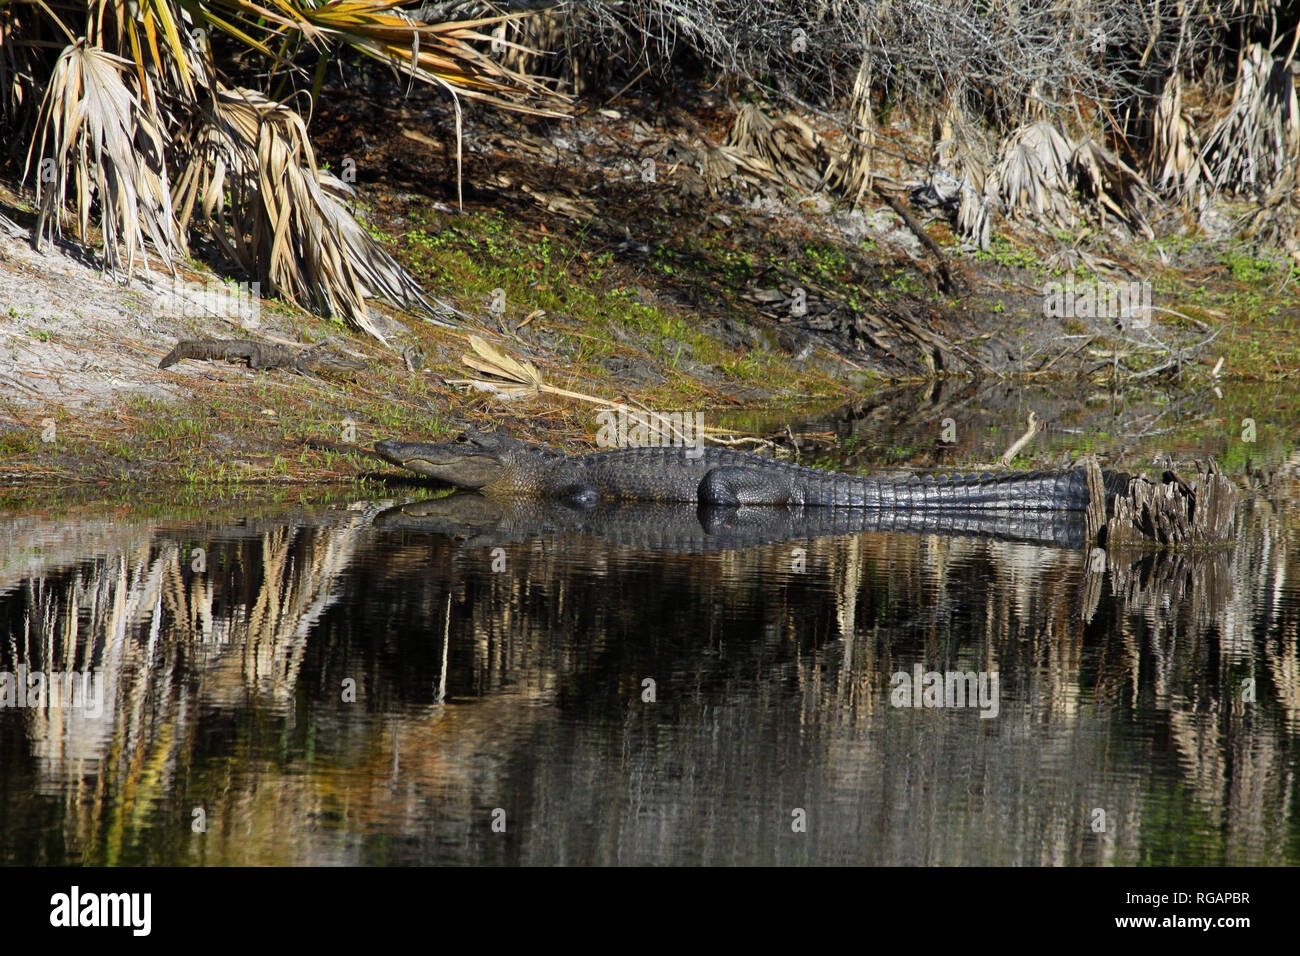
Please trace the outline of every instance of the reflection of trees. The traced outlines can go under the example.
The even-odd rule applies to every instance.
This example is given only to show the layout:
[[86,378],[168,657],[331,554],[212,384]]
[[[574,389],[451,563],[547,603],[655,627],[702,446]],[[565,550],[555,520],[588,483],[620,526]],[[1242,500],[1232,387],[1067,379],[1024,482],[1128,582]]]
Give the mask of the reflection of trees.
[[[1226,845],[1205,862],[1258,862],[1294,840],[1294,738],[1300,707],[1294,514],[1266,501],[1248,506],[1235,553],[1115,557],[1099,572],[1083,554],[985,539],[871,534],[708,554],[652,554],[590,538],[508,543],[503,570],[493,571],[491,551],[420,533],[376,534],[363,510],[225,525],[141,526],[97,537],[98,556],[63,548],[42,568],[34,553],[0,590],[0,668],[101,669],[106,711],[100,719],[55,710],[0,716],[0,744],[21,726],[23,757],[6,757],[0,798],[11,818],[31,792],[58,802],[66,853],[86,861],[275,862],[422,860],[629,862],[664,859],[665,846],[685,860],[1048,863],[1185,861],[1194,855],[1179,835],[1191,823],[1223,833]],[[892,709],[888,675],[918,662],[934,669],[1000,672],[1001,717]],[[817,837],[793,847],[787,817],[792,806],[808,807]],[[512,822],[509,840],[487,836],[487,814],[500,806]],[[193,806],[207,810],[210,832],[200,839],[188,827]],[[1241,680],[1256,677],[1257,704],[1242,702]],[[207,546],[207,572],[193,572],[193,546]],[[357,681],[358,704],[339,700],[344,679]],[[1088,828],[1093,808],[1107,811],[1106,832]],[[643,679],[656,680],[658,702],[642,702]]]
[[[21,583],[23,599],[3,609],[10,632],[8,652],[0,652],[0,665],[11,671],[21,662],[30,670],[94,672],[104,686],[104,712],[99,716],[57,706],[23,710],[26,734],[36,764],[36,791],[63,794],[68,846],[74,860],[84,853],[102,854],[103,862],[115,862],[175,795],[179,778],[189,772],[201,709],[239,706],[290,714],[308,631],[338,595],[338,576],[349,564],[358,529],[368,524],[369,513],[341,514],[331,523],[269,522],[264,530],[189,528],[185,538],[204,545],[209,572],[193,572],[194,551],[164,532],[139,525],[128,544],[120,530],[102,556],[36,572]],[[188,833],[188,807],[175,807],[173,841]],[[42,553],[40,529],[29,532],[29,558]]]

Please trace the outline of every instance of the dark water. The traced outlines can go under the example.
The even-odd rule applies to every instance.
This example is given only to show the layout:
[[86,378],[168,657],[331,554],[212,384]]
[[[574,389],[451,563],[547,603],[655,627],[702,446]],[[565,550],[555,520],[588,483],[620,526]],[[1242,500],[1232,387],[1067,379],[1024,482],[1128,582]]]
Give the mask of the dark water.
[[[1063,865],[1300,863],[1300,519],[1300,486],[1283,478],[1243,506],[1237,546],[1214,555],[1094,557],[1066,548],[964,535],[871,533],[685,554],[573,531],[536,538],[453,537],[375,519],[394,500],[119,509],[95,500],[53,512],[14,506],[0,520],[0,672],[92,673],[101,706],[31,705],[0,708],[0,864],[802,863]],[[894,706],[894,685],[916,668],[997,676],[997,697],[984,707]]]

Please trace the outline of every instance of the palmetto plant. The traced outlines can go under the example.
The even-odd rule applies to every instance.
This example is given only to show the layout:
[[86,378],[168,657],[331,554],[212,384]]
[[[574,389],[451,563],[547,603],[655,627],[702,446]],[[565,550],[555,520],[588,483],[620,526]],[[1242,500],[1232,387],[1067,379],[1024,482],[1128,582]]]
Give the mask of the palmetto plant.
[[1208,168],[1208,177],[1214,188],[1245,193],[1267,191],[1300,160],[1300,104],[1297,100],[1294,70],[1289,56],[1276,58],[1260,44],[1252,44],[1242,55],[1231,106],[1207,137],[1202,154]]
[[[383,339],[366,315],[369,295],[432,311],[417,282],[364,231],[341,202],[349,187],[318,166],[303,119],[290,103],[307,93],[309,104],[319,97],[327,59],[345,46],[401,71],[404,77],[436,86],[460,97],[526,112],[551,113],[561,100],[544,83],[500,64],[483,50],[490,29],[510,16],[428,24],[397,10],[400,0],[0,0],[0,123],[9,142],[23,141],[26,177],[41,204],[34,237],[38,244],[61,231],[66,206],[71,205],[81,238],[97,212],[108,269],[133,271],[138,260],[148,270],[146,239],[165,268],[188,251],[188,230],[202,228],[265,289]],[[228,80],[236,58],[244,76],[251,62],[265,68],[254,90]]]

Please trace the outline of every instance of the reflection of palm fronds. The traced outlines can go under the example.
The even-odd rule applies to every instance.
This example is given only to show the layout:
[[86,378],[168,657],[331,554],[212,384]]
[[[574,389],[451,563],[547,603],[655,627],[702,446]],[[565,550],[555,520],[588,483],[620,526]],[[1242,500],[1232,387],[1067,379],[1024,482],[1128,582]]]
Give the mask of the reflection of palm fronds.
[[[367,524],[367,515],[358,512],[344,524],[309,528],[291,522],[277,525],[259,537],[242,542],[238,564],[244,574],[260,573],[260,582],[247,582],[251,600],[231,600],[211,578],[196,576],[188,593],[183,586],[183,557],[175,547],[164,553],[171,561],[171,570],[161,597],[171,616],[177,638],[191,644],[208,645],[210,656],[204,666],[212,673],[215,686],[209,689],[227,700],[241,700],[248,696],[266,696],[280,705],[292,699],[305,648],[307,633],[337,597],[338,577],[350,566],[360,530]],[[221,613],[213,614],[214,594],[223,598]]]
[[412,278],[363,229],[331,193],[341,196],[346,187],[332,175],[318,169],[303,120],[297,113],[249,89],[220,90],[193,137],[195,146],[181,181],[180,203],[186,220],[198,198],[204,218],[211,219],[214,235],[228,255],[286,299],[306,303],[325,314],[339,316],[382,341],[384,337],[368,320],[365,297],[378,293],[403,306],[431,307]]
[[1294,75],[1290,61],[1273,58],[1260,44],[1252,44],[1242,56],[1231,107],[1208,136],[1202,153],[1213,187],[1241,193],[1266,190],[1290,167],[1300,161],[1300,113],[1298,109]]
[[[189,576],[190,558],[175,541],[155,539],[148,531],[109,544],[106,555],[67,568],[56,563],[27,580],[23,591],[26,614],[17,663],[47,672],[93,674],[102,691],[103,712],[99,715],[50,694],[42,707],[30,707],[26,719],[39,787],[65,793],[69,820],[65,835],[69,856],[76,858],[93,846],[108,864],[117,863],[150,826],[150,811],[173,794],[191,756],[196,713],[216,705],[244,705],[250,700],[266,701],[283,712],[292,707],[310,630],[339,595],[339,578],[350,566],[357,542],[373,515],[358,510],[341,526],[304,528],[293,522],[279,523],[258,539],[248,540],[227,573]],[[259,568],[261,580],[245,578]],[[114,799],[95,799],[107,791]],[[190,598],[198,587],[198,605]]]
[[176,231],[164,158],[164,134],[150,104],[155,101],[151,86],[146,83],[143,97],[129,88],[124,79],[132,64],[101,49],[79,44],[67,47],[55,66],[44,100],[32,149],[49,144],[47,160],[39,165],[35,188],[42,200],[36,233],[38,240],[59,232],[63,205],[71,184],[81,235],[87,234],[92,205],[99,202],[106,259],[110,268],[133,268],[137,252],[143,253],[145,231],[168,267],[173,255],[185,251],[181,234]]

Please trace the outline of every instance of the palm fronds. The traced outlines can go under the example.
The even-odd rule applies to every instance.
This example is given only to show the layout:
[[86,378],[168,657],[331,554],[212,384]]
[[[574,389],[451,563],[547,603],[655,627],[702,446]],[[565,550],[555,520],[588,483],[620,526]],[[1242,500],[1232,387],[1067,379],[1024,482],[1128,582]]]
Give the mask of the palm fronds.
[[1020,127],[1009,136],[1004,144],[1000,160],[993,174],[994,192],[1009,219],[1027,216],[1038,222],[1054,226],[1068,226],[1076,221],[1076,212],[1072,199],[1072,179],[1070,171],[1074,152],[1072,143],[1052,122],[1043,120]]
[[1104,223],[1109,217],[1133,233],[1154,237],[1143,210],[1156,198],[1141,174],[1093,138],[1076,145],[1053,121],[1041,120],[1019,127],[1004,142],[997,165],[986,172],[970,150],[960,151],[957,172],[933,171],[929,182],[914,192],[929,205],[948,208],[958,232],[983,248],[988,246],[991,219],[996,210],[1011,220],[1026,218],[1042,228],[1071,228],[1087,213]]
[[1078,190],[1103,222],[1108,215],[1132,232],[1153,240],[1154,234],[1142,210],[1156,199],[1143,176],[1093,138],[1077,146],[1071,158],[1071,168]]
[[614,410],[637,415],[664,434],[687,444],[705,438],[719,442],[718,436],[726,433],[723,429],[701,426],[694,427],[694,436],[683,433],[681,422],[668,415],[646,410],[633,410],[624,404],[590,394],[572,391],[548,384],[534,364],[507,354],[477,335],[469,335],[468,340],[474,354],[462,355],[462,364],[488,377],[447,381],[451,384],[467,385],[477,391],[489,393],[504,401],[536,398],[544,394],[576,400]]
[[913,201],[925,206],[943,208],[957,233],[981,250],[988,250],[991,238],[991,223],[998,205],[996,194],[996,178],[992,173],[989,158],[992,148],[987,132],[969,119],[959,99],[951,98],[934,121],[932,159],[934,164],[927,182],[913,191]]
[[1148,178],[1155,189],[1183,203],[1195,204],[1205,171],[1200,142],[1194,124],[1183,108],[1183,85],[1181,76],[1175,73],[1166,82],[1152,122],[1152,142],[1147,160]]
[[297,35],[323,50],[340,42],[419,81],[448,89],[465,98],[543,116],[555,116],[555,112],[538,104],[542,99],[555,101],[556,95],[545,83],[493,60],[473,44],[490,44],[494,37],[483,30],[530,14],[507,13],[465,21],[423,23],[398,10],[408,0],[332,0],[318,5],[306,0],[209,0],[202,7],[227,11],[227,18],[212,17],[213,25],[230,32],[230,26],[239,26],[243,35],[265,34],[265,39],[281,40]]
[[1294,69],[1288,59],[1274,58],[1261,44],[1251,44],[1242,56],[1231,105],[1207,138],[1202,155],[1209,169],[1208,177],[1213,188],[1242,193],[1259,193],[1267,191],[1287,169],[1300,161],[1300,111],[1297,104]]
[[827,153],[818,134],[804,121],[794,114],[786,113],[774,119],[753,103],[745,103],[738,112],[728,135],[726,147],[743,157],[744,166],[769,178],[797,189],[812,190],[821,184],[827,161]]
[[[563,101],[548,84],[497,62],[480,48],[491,43],[490,31],[524,14],[500,14],[460,21],[422,23],[398,9],[398,0],[89,0],[84,6],[0,0],[0,114],[11,132],[32,126],[26,164],[41,203],[36,239],[60,232],[65,201],[70,198],[83,239],[97,209],[108,267],[133,269],[147,238],[166,266],[187,249],[187,229],[207,226],[228,255],[269,290],[383,339],[368,317],[365,299],[376,295],[432,314],[432,306],[416,282],[361,227],[341,201],[349,188],[317,166],[303,119],[285,104],[310,78],[298,55],[318,51],[315,98],[326,58],[340,43],[453,94],[459,118],[461,97],[530,113],[552,114]],[[241,89],[227,82],[204,36],[219,30],[271,68],[266,90]],[[273,100],[269,83],[288,80],[289,95]],[[38,111],[25,93],[33,82],[44,89]],[[50,36],[64,36],[70,45],[52,55]],[[74,39],[84,16],[88,38]]]
[[212,233],[226,253],[250,273],[258,275],[266,288],[290,300],[343,320],[384,342],[384,336],[368,319],[365,297],[378,294],[402,306],[432,310],[417,284],[361,227],[336,197],[346,196],[346,185],[318,168],[303,120],[297,113],[251,89],[219,90],[194,137],[196,147],[182,179],[181,205],[187,216],[197,200],[203,216],[212,222]]
[[1254,240],[1262,245],[1284,249],[1300,268],[1300,169],[1294,166],[1281,176],[1272,189],[1243,219],[1239,225],[1245,238]]
[[960,200],[957,211],[957,231],[982,250],[987,250],[990,244],[991,234],[991,224],[994,203],[987,187],[988,183],[978,186],[971,182],[969,178],[963,176],[960,182]]
[[872,73],[870,56],[864,56],[857,73],[850,101],[851,124],[855,135],[844,156],[833,158],[826,173],[827,180],[853,205],[858,205],[871,190],[873,176],[872,161],[874,143],[875,121],[871,98],[872,92]]
[[168,269],[173,256],[186,250],[182,235],[175,226],[164,154],[166,143],[161,125],[145,102],[153,98],[147,79],[143,96],[130,88],[124,78],[130,72],[131,62],[103,50],[80,43],[67,47],[55,65],[41,110],[32,152],[40,145],[47,156],[37,165],[36,191],[42,202],[35,232],[36,243],[61,232],[62,211],[71,185],[80,234],[86,237],[93,204],[98,200],[107,266],[115,271],[125,262],[128,271],[133,269],[137,254],[143,254],[145,232]]

